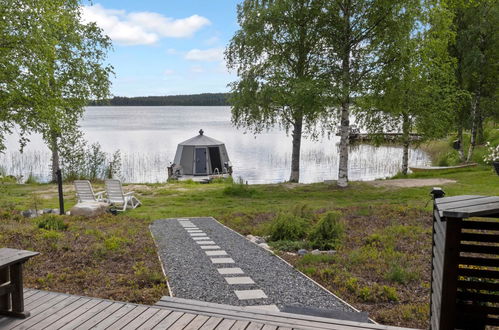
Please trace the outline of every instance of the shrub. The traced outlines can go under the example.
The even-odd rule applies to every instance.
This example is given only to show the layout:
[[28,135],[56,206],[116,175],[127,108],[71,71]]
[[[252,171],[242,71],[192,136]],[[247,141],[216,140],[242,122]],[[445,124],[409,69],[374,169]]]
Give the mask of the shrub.
[[386,275],[386,279],[390,281],[402,284],[405,284],[415,279],[418,276],[414,273],[409,271],[398,264],[392,264],[387,274]]
[[283,251],[297,251],[301,249],[306,249],[309,247],[307,242],[303,241],[299,241],[279,240],[281,241],[269,242],[269,244],[273,249]]
[[232,183],[228,185],[228,186],[224,188],[223,193],[224,195],[240,197],[251,197],[256,193],[255,189],[251,188],[246,184],[244,184],[243,180],[241,179],[240,178],[238,183]]
[[27,184],[35,184],[39,183],[38,179],[37,178],[34,174],[30,172],[28,177],[25,182]]
[[296,216],[301,218],[308,219],[313,219],[315,216],[313,210],[306,204],[299,204],[295,206],[292,209],[291,213]]
[[104,245],[107,250],[112,251],[120,250],[123,246],[129,243],[129,241],[127,239],[115,236],[112,236],[104,240]]
[[313,228],[309,236],[309,240],[313,248],[316,248],[324,250],[329,249],[334,249],[338,247],[341,241],[344,231],[344,225],[340,221],[341,214],[338,212],[334,212],[330,211],[323,215],[317,224]]
[[305,238],[306,234],[307,224],[308,224],[306,220],[288,213],[281,213],[273,220],[270,226],[269,231],[270,241],[279,241],[283,240],[294,241],[300,240]]
[[68,228],[68,224],[63,221],[65,220],[61,217],[53,214],[49,214],[47,215],[43,215],[40,220],[37,221],[37,227],[42,229],[59,231],[63,231],[67,229]]

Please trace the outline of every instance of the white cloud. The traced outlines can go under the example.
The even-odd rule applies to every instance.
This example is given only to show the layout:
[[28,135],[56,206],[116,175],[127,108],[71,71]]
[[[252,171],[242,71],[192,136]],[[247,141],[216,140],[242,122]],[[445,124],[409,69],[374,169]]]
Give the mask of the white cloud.
[[174,70],[170,69],[166,69],[164,72],[165,75],[169,76],[174,74],[175,72]]
[[210,62],[223,61],[224,57],[224,49],[222,48],[211,48],[206,50],[194,49],[190,50],[185,56],[185,59],[193,61],[205,61]]
[[191,36],[201,28],[212,23],[207,18],[197,15],[193,15],[189,17],[181,19],[173,19],[154,12],[134,12],[128,13],[123,10],[106,9],[102,5],[97,4],[92,6],[86,6],[82,7],[82,18],[84,22],[96,22],[112,40],[120,44],[127,45],[141,45],[153,44],[163,37],[182,38]]

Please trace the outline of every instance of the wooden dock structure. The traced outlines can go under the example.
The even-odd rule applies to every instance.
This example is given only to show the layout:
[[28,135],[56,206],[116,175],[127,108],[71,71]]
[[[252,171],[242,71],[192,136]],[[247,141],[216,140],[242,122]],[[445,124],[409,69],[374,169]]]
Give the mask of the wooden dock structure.
[[12,317],[0,316],[0,329],[131,329],[166,329],[207,330],[211,329],[270,330],[313,329],[329,329],[348,330],[361,329],[365,330],[394,329],[403,329],[374,324],[353,322],[310,316],[261,310],[251,310],[240,307],[220,305],[200,302],[191,302],[170,297],[163,299],[155,306],[151,306],[52,292],[30,289],[24,289],[25,307],[30,313],[29,317],[23,319]]

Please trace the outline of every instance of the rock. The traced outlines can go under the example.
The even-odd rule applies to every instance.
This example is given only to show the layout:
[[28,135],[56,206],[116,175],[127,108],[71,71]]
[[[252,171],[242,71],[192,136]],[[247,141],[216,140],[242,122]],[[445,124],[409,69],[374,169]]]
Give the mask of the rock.
[[323,253],[319,250],[317,249],[316,249],[310,252],[312,253],[310,254],[315,255],[319,255]]
[[28,210],[22,211],[22,215],[27,218],[33,218],[37,216],[37,211],[35,210],[30,210],[32,209]]
[[59,215],[60,214],[60,210],[58,209],[52,209],[52,212],[50,213],[55,214]]
[[259,243],[258,246],[259,246],[268,250],[269,250],[271,249],[269,245],[266,243]]
[[330,255],[335,254],[336,254],[337,251],[335,250],[327,250],[329,251],[324,251],[325,253]]
[[257,236],[255,238],[255,243],[259,244],[264,243],[266,243],[266,240],[264,238]]
[[77,204],[71,208],[70,213],[71,215],[75,216],[94,217],[102,215],[106,213],[109,206],[107,203],[99,202],[83,202]]
[[303,255],[301,256],[308,254],[308,251],[305,249],[301,249],[297,251],[298,255]]
[[284,252],[288,255],[295,256],[297,256],[297,254],[292,252]]
[[250,234],[249,234],[245,237],[252,242],[255,242],[256,241],[256,237]]

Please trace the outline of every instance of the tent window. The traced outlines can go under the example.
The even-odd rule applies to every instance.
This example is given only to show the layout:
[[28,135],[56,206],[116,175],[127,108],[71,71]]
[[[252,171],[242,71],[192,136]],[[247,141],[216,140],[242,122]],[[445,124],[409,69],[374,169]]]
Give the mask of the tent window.
[[221,173],[223,169],[220,156],[220,152],[219,147],[209,147],[209,153],[211,164],[211,171],[214,172],[216,167],[219,171]]

